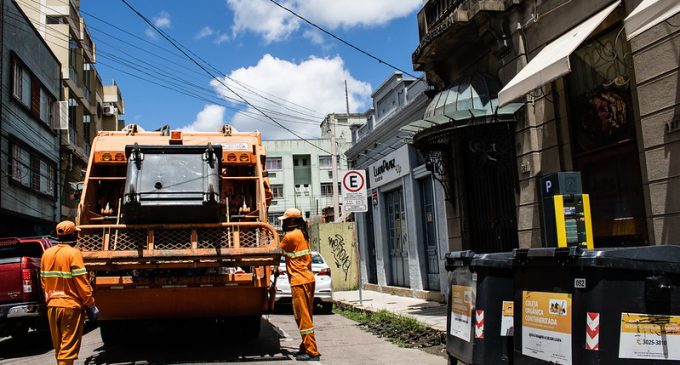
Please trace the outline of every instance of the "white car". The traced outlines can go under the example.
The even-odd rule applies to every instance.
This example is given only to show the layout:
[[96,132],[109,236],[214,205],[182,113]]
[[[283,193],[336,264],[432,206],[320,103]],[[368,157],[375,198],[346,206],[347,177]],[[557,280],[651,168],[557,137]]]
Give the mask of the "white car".
[[[315,304],[321,304],[324,313],[331,313],[333,305],[332,295],[331,272],[330,268],[326,263],[322,256],[316,251],[312,251],[312,269],[314,273],[316,282],[315,286],[314,301]],[[277,280],[276,285],[277,292],[276,295],[276,303],[291,303],[291,292],[289,278],[286,273],[285,256],[281,256],[279,268],[280,275]],[[270,280],[274,280],[273,274]]]

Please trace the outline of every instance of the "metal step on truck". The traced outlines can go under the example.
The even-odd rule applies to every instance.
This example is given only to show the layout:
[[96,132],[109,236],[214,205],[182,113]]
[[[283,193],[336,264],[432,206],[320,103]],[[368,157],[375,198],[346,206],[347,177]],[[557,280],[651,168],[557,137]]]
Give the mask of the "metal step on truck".
[[281,254],[276,231],[268,222],[268,208],[272,195],[265,167],[266,157],[259,132],[238,132],[228,125],[214,133],[171,131],[144,132],[133,124],[118,132],[100,132],[94,140],[76,218],[79,234],[77,246],[82,252],[94,291],[94,296],[101,313],[99,320],[102,339],[107,344],[120,342],[139,330],[139,326],[148,320],[211,319],[220,320],[245,337],[255,337],[259,334],[261,314],[272,312],[275,298],[275,284],[270,278],[273,265],[278,265]]

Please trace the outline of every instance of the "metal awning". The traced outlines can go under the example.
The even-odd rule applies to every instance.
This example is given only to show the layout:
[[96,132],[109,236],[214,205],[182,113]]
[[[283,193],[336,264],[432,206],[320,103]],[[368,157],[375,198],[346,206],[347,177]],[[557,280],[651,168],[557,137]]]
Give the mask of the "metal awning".
[[[498,93],[500,105],[505,105],[525,95],[531,91],[564,75],[571,71],[569,57],[586,39],[614,10],[622,1],[617,0],[606,8],[561,36],[546,46]],[[677,0],[660,0],[674,2]]]
[[672,16],[680,12],[680,1],[674,0],[643,0],[628,16],[624,21],[627,38],[629,40],[652,27],[666,20]]
[[425,130],[432,129],[439,130],[443,129],[448,130],[467,126],[515,120],[515,114],[525,103],[513,103],[500,108],[496,92],[500,89],[500,83],[495,77],[485,74],[472,74],[462,79],[451,87],[436,94],[425,110],[424,117],[400,128],[401,138],[405,140],[412,141],[415,135]]
[[[514,120],[515,115],[519,109],[523,107],[525,103],[511,103],[507,105],[494,110],[478,109],[469,109],[465,111],[458,111],[454,112],[449,115],[447,114],[424,118],[410,123],[399,130],[405,134],[412,136],[422,131],[433,127],[446,125],[448,123],[452,123],[451,127],[461,127],[473,125],[489,123],[495,120],[504,120],[509,121]],[[492,99],[489,104],[498,105],[498,99]]]

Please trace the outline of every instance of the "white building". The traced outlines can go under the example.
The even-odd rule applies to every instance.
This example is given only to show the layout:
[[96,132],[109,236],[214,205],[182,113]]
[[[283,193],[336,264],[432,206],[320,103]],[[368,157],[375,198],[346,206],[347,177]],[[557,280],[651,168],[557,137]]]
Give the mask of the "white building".
[[[268,172],[273,195],[273,199],[269,211],[269,222],[276,226],[280,224],[275,218],[281,215],[287,208],[296,207],[302,211],[306,219],[324,216],[327,221],[332,221],[333,209],[333,180],[331,138],[331,114],[321,124],[321,138],[304,140],[299,139],[263,141],[267,154],[266,167]],[[337,122],[335,130],[337,150],[338,171],[342,172],[348,169],[348,161],[344,153],[352,145],[351,126],[365,124],[366,120],[365,114],[332,114]]]

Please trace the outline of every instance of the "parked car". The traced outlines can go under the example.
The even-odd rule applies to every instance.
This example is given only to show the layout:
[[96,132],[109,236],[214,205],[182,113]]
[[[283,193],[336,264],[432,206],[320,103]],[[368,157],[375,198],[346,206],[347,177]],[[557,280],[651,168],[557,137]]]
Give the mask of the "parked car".
[[7,238],[0,238],[0,338],[9,335],[16,338],[20,338],[26,335],[31,328],[35,329],[46,328],[47,321],[44,297],[40,283],[40,262],[43,252],[56,243],[55,239],[48,237],[38,237],[22,238],[11,237]]
[[[324,313],[331,313],[333,308],[331,270],[322,256],[317,251],[312,251],[312,269],[314,273],[316,283],[315,287],[314,300],[315,304],[320,304]],[[291,303],[291,292],[289,280],[286,271],[285,256],[282,256],[279,267],[279,271],[280,275],[276,282],[276,303]]]

